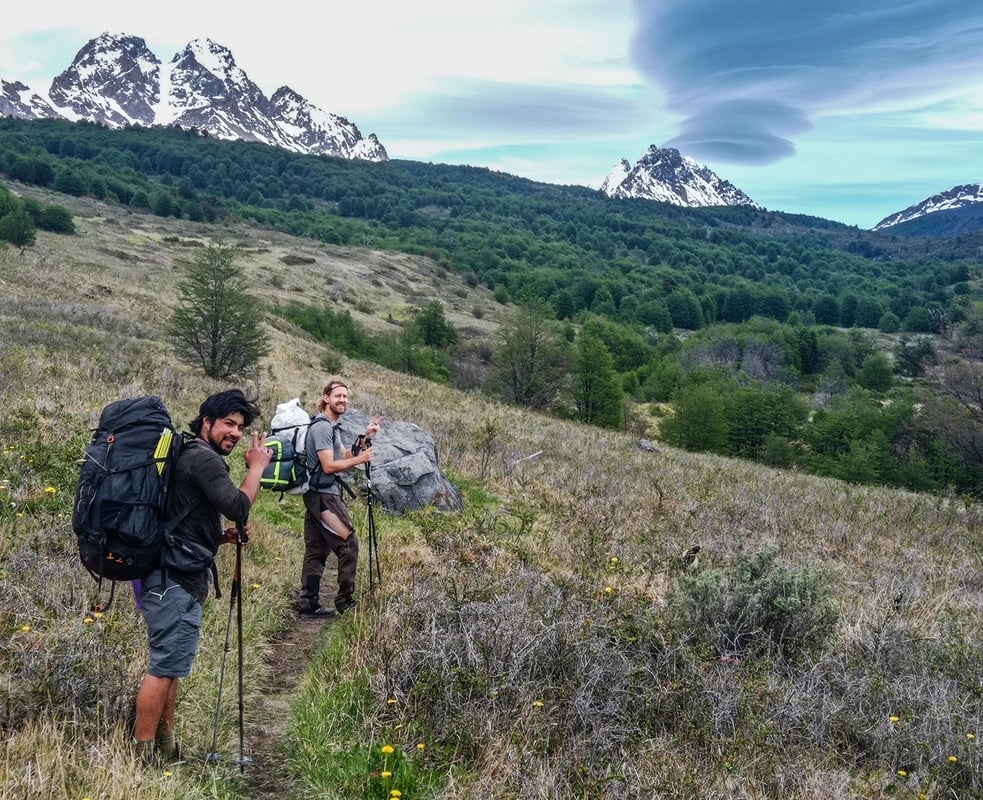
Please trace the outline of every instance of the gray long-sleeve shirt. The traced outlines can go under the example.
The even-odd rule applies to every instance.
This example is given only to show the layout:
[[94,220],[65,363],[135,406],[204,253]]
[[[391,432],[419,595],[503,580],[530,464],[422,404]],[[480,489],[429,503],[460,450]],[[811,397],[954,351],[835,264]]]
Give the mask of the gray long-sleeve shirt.
[[[168,517],[172,518],[189,509],[175,528],[175,537],[205,547],[215,556],[223,533],[223,517],[237,523],[246,523],[250,509],[249,498],[231,481],[228,465],[223,457],[202,439],[197,438],[184,446],[177,461],[168,499]],[[188,592],[204,602],[208,595],[210,576],[208,568],[197,572],[182,572],[169,569],[168,574],[181,584]]]

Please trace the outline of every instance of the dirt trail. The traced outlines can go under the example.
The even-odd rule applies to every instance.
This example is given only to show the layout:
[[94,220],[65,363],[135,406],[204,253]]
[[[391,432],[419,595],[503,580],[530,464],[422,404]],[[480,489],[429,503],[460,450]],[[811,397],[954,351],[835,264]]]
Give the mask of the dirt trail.
[[246,788],[245,795],[250,800],[280,799],[295,796],[290,777],[284,768],[281,747],[297,684],[305,672],[325,621],[307,621],[294,619],[278,638],[272,641],[266,690],[258,699],[256,718],[246,732],[246,751],[253,762],[245,769]]

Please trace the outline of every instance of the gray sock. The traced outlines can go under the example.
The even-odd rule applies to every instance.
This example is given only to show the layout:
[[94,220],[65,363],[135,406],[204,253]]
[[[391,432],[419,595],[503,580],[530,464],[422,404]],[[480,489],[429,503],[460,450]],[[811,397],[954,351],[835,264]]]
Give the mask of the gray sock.
[[139,760],[145,764],[154,764],[157,760],[157,743],[153,740],[138,740],[134,739],[133,744],[134,750]]

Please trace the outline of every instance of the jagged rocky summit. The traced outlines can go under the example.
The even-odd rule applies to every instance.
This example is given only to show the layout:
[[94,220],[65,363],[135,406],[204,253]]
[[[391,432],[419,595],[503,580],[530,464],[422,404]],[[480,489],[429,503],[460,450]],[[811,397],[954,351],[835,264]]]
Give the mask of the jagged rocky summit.
[[355,124],[342,117],[323,111],[285,85],[269,98],[252,82],[227,48],[207,38],[194,40],[164,65],[140,37],[105,33],[84,45],[68,68],[54,79],[46,96],[17,81],[0,80],[0,115],[27,119],[62,118],[74,121],[86,120],[111,127],[176,125],[186,129],[195,129],[219,139],[255,141],[296,152],[381,162],[389,160],[387,152],[374,133],[364,138]]
[[652,145],[641,159],[633,166],[624,158],[613,168],[600,187],[602,193],[613,198],[634,198],[658,201],[685,207],[733,206],[747,206],[760,209],[759,205],[739,189],[716,175],[712,170],[683,155],[676,148],[662,148]]

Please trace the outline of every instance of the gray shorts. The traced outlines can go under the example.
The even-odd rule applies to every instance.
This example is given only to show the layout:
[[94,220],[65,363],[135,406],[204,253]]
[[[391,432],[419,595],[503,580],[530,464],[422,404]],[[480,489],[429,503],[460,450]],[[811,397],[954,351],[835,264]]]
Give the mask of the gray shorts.
[[189,676],[198,645],[201,628],[203,609],[201,602],[172,580],[168,580],[166,586],[162,585],[160,572],[156,571],[142,581],[141,612],[147,625],[150,657],[147,673],[155,677],[168,678],[183,678]]

